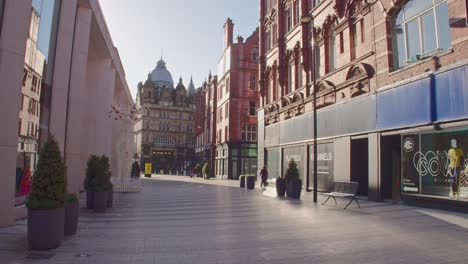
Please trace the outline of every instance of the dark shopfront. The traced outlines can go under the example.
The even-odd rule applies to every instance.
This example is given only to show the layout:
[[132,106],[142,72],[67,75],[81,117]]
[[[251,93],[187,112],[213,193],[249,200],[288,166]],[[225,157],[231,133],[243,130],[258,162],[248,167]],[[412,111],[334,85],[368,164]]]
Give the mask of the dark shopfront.
[[227,144],[218,145],[216,150],[215,171],[217,177],[223,179],[238,180],[240,175],[255,175],[257,171],[257,143],[241,143],[230,142]]

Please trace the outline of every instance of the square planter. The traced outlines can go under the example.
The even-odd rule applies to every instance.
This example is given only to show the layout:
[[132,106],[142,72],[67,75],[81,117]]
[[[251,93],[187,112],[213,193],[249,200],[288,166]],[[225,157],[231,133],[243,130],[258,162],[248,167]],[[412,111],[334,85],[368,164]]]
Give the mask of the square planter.
[[36,210],[28,209],[28,221],[27,225],[28,235],[29,248],[32,250],[47,250],[54,249],[60,246],[64,236],[65,211],[64,208],[56,208],[58,209],[42,210]]

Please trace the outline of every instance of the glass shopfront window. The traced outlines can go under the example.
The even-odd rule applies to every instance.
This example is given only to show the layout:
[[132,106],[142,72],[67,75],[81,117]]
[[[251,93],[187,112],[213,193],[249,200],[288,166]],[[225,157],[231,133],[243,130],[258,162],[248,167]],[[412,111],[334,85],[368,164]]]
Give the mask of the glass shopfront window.
[[1,36],[3,21],[3,14],[5,1],[4,0],[0,0],[0,38]]
[[31,178],[34,173],[38,158],[38,149],[48,136],[48,132],[51,102],[51,95],[54,66],[56,39],[61,1],[59,0],[33,0],[31,8],[30,25],[29,33],[26,40],[26,47],[22,86],[18,88],[22,90],[22,106],[19,113],[20,120],[18,134],[18,150],[16,172],[16,204],[20,204],[24,202],[31,189]]
[[[317,189],[324,192],[329,191],[333,185],[334,181],[334,147],[333,143],[326,143],[322,144],[317,144],[317,174],[318,180]],[[310,178],[311,187],[314,180],[314,152],[313,145],[309,145],[309,161],[308,165]]]
[[406,135],[402,136],[402,169],[401,190],[403,194],[410,195],[422,195],[464,201],[468,201],[468,128],[433,133]]
[[268,149],[266,152],[266,163],[267,169],[269,173],[269,179],[274,179],[281,176],[280,173],[279,168],[279,164],[280,154],[279,149]]
[[303,185],[304,187],[305,180],[304,175],[305,177],[304,166],[304,162],[306,162],[306,158],[304,156],[305,152],[305,148],[303,146],[299,146],[297,147],[292,147],[284,148],[283,151],[283,178],[286,173],[290,161],[293,160],[296,162],[299,173],[299,178],[303,181]]

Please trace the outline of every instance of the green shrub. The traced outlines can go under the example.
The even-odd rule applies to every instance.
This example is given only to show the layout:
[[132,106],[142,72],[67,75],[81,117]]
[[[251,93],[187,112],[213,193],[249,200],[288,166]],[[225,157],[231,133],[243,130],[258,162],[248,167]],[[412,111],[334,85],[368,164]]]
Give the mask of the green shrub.
[[[107,156],[103,155],[100,160],[101,166],[102,166],[101,171],[103,179],[103,183],[102,188],[104,191],[112,191],[113,189],[113,184],[111,183],[111,179],[110,164],[109,159]],[[99,188],[101,187],[100,185]]]
[[27,203],[27,208],[35,210],[43,210],[60,208],[64,206],[67,183],[66,174],[66,165],[63,159],[58,145],[54,137],[51,135],[39,153],[39,160],[32,181],[32,190]]
[[299,178],[299,172],[297,168],[297,163],[293,160],[291,159],[289,162],[287,171],[286,172],[285,177],[286,181],[298,180]]
[[94,185],[93,184],[96,177],[98,173],[98,170],[100,158],[96,155],[92,155],[88,158],[86,172],[86,177],[84,183],[84,187],[86,191],[95,191]]

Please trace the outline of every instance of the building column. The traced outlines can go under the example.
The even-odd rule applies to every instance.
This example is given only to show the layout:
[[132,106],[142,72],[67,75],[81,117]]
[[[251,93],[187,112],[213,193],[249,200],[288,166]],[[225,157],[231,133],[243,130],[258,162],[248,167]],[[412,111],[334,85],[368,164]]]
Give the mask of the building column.
[[72,64],[70,80],[70,91],[68,107],[66,139],[65,154],[68,171],[68,192],[77,193],[83,189],[83,182],[85,173],[86,161],[86,155],[82,155],[87,152],[85,138],[83,134],[87,133],[83,126],[87,122],[86,117],[86,110],[85,106],[88,99],[86,92],[86,70],[88,58],[88,51],[92,18],[92,10],[85,8],[78,8],[74,38],[74,47],[72,57]]
[[111,60],[112,59],[93,59],[88,62],[87,75],[87,93],[88,97],[87,112],[87,119],[89,123],[87,128],[88,132],[88,154],[105,155],[112,159],[112,137],[113,133],[112,128],[112,121],[108,114],[111,109],[111,105],[113,104],[114,96],[116,72]]
[[382,188],[380,168],[381,155],[380,154],[381,142],[381,138],[379,133],[373,133],[369,135],[369,200],[374,201],[382,201],[383,199],[382,192]]
[[65,146],[68,97],[71,81],[71,68],[74,36],[75,32],[75,23],[77,8],[77,0],[68,0],[61,3],[60,18],[58,31],[56,51],[54,67],[53,84],[51,104],[50,122],[49,129],[49,135],[54,135],[63,154]]
[[17,146],[22,80],[25,56],[25,52],[32,6],[31,0],[24,1],[10,0],[6,0],[0,39],[0,78],[1,82],[0,95],[0,111],[2,114],[2,126],[0,136],[0,227],[13,225],[15,221],[15,185]]

